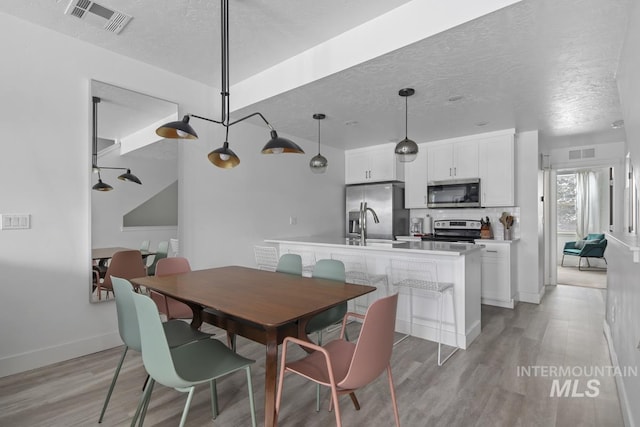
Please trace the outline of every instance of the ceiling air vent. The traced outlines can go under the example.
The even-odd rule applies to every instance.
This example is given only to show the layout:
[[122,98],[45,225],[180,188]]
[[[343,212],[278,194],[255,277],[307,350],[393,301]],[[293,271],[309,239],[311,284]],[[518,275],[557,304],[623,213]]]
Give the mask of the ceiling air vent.
[[131,16],[115,10],[108,8],[90,0],[71,0],[64,14],[79,18],[97,27],[105,29],[107,31],[118,34],[120,33],[132,18]]

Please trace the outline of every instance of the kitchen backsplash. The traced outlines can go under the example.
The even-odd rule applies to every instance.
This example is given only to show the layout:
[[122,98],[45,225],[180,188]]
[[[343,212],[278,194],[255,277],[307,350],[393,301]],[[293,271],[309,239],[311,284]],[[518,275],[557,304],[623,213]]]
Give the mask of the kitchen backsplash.
[[488,216],[492,225],[493,235],[495,240],[503,240],[504,232],[503,225],[498,221],[504,211],[515,218],[512,228],[512,238],[516,239],[520,238],[519,224],[520,212],[520,207],[504,207],[500,208],[478,208],[456,209],[410,209],[410,218],[417,217],[425,218],[428,213],[434,221],[441,219],[459,219],[478,220],[483,219]]

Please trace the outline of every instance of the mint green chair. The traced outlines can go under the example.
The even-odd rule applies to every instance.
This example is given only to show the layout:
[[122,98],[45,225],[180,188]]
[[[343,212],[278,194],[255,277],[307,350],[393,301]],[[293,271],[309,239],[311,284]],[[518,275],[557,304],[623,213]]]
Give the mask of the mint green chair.
[[[133,287],[129,281],[115,276],[111,276],[112,284],[115,296],[119,333],[121,338],[124,343],[124,349],[115,372],[99,418],[99,423],[103,422],[102,421],[124,360],[128,350],[130,349],[141,352],[142,348],[138,322],[135,311],[135,308],[132,296],[133,292]],[[170,347],[176,347],[196,341],[211,338],[211,334],[204,333],[192,328],[185,322],[178,320],[171,320],[162,324],[163,329],[166,335]]]
[[144,366],[151,378],[135,413],[133,425],[140,415],[140,425],[143,424],[154,383],[156,382],[183,392],[189,392],[181,418],[180,427],[184,426],[196,385],[208,382],[210,386],[213,418],[216,419],[218,411],[215,380],[228,374],[244,369],[246,373],[248,388],[252,425],[256,427],[256,420],[250,366],[254,361],[238,355],[218,340],[213,339],[197,341],[180,347],[170,348],[160,320],[157,307],[153,301],[146,296],[131,292],[135,305],[140,331],[142,346],[142,357]]
[[[337,306],[331,308],[311,318],[306,326],[306,334],[317,333],[318,341],[318,345],[322,346],[322,334],[323,330],[333,325],[341,323],[347,311],[347,301]],[[312,273],[312,277],[338,281],[345,284],[346,278],[345,267],[343,262],[339,260],[329,259],[321,259],[316,262]],[[320,411],[320,385],[316,384],[316,411]],[[348,340],[345,328],[345,339]]]
[[155,270],[157,262],[162,259],[168,257],[169,245],[169,241],[162,241],[158,243],[152,263],[147,268],[147,275],[151,276],[155,275]]
[[298,275],[302,275],[303,268],[301,255],[296,254],[292,254],[283,254],[279,259],[276,269],[277,272],[281,272],[289,274]]

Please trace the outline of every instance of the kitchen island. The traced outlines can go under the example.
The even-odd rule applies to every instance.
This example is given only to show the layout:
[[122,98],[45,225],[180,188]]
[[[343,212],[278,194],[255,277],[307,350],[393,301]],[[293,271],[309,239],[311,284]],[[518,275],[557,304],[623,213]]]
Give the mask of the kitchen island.
[[[452,309],[450,297],[446,296],[444,300],[444,315],[442,337],[442,343],[466,349],[481,332],[481,246],[465,243],[422,241],[397,241],[370,239],[362,246],[359,241],[340,237],[313,236],[264,240],[265,242],[277,246],[280,254],[289,253],[315,253],[315,260],[328,259],[342,255],[357,255],[365,259],[368,273],[372,276],[386,275],[389,279],[389,287],[379,285],[374,297],[380,297],[390,292],[400,291],[396,323],[396,331],[403,333],[410,333],[410,313],[413,313],[412,335],[421,338],[437,342],[438,332],[437,299],[425,292],[415,288],[411,299],[407,290],[392,287],[390,269],[391,259],[412,259],[437,262],[439,281],[453,283],[454,287],[455,304]],[[349,309],[362,312],[364,308],[354,303]],[[457,328],[454,327],[454,314],[456,320]]]

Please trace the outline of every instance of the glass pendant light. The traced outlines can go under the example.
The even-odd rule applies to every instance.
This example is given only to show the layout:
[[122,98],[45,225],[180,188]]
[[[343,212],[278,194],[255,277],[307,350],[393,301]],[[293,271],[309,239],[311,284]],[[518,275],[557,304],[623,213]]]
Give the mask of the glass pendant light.
[[405,98],[405,138],[396,145],[395,149],[395,153],[398,159],[402,162],[412,162],[417,157],[418,149],[418,145],[412,140],[408,139],[408,105],[407,98],[415,93],[415,90],[411,88],[407,88],[399,90],[399,95]]
[[320,121],[326,118],[325,114],[317,113],[318,114],[313,114],[313,118],[318,121],[318,154],[311,159],[309,165],[313,173],[320,174],[325,173],[328,165],[328,161],[325,157],[321,155],[320,150]]

